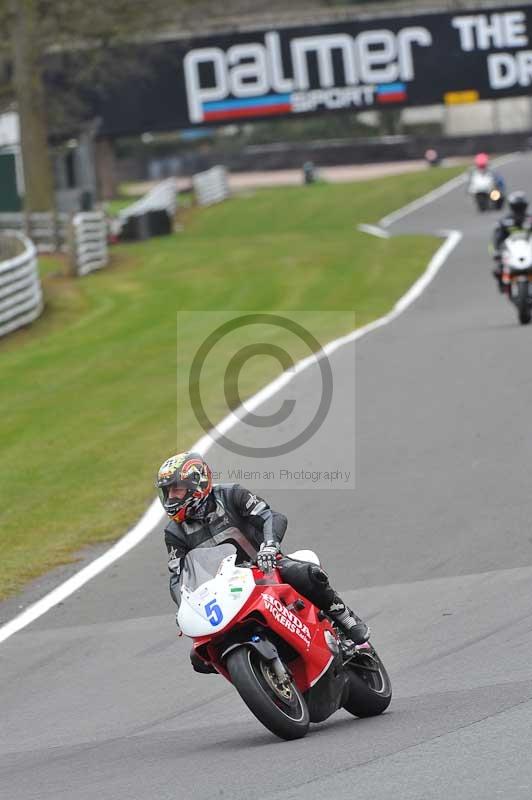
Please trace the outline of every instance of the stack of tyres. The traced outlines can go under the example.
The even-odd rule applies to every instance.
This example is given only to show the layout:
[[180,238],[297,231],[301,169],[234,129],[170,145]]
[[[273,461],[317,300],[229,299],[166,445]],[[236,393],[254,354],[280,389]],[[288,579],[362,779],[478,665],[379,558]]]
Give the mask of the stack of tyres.
[[147,211],[141,214],[132,215],[127,218],[121,229],[121,239],[127,241],[140,241],[155,236],[169,235],[172,231],[172,225],[171,218],[165,209]]
[[163,209],[147,211],[149,236],[158,236],[167,235],[172,232],[172,226],[171,219],[167,211]]
[[149,238],[149,222],[147,213],[128,216],[121,229],[120,238],[125,241],[140,241]]

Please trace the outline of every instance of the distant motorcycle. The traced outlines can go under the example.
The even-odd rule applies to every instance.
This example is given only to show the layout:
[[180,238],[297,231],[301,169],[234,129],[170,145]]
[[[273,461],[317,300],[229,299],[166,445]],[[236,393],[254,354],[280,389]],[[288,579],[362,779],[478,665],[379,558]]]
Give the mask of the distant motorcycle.
[[529,324],[531,320],[532,298],[532,243],[527,232],[513,234],[505,240],[502,252],[502,282],[503,290],[517,309],[520,324]]
[[[263,725],[280,738],[288,740],[304,737],[311,722],[321,722],[342,707],[358,718],[379,715],[389,706],[392,693],[389,676],[371,643],[342,648],[342,634],[311,602],[283,581],[278,570],[265,574],[254,564],[236,566],[236,549],[227,543],[216,547],[195,549],[186,556],[181,579],[181,596],[177,619],[181,631],[194,640],[195,654],[233,684],[246,705]],[[319,561],[310,550],[292,554],[296,559]]]
[[498,185],[493,173],[489,172],[481,172],[477,171],[472,175],[469,186],[469,192],[473,197],[480,212],[491,210],[500,210],[504,204],[505,198],[502,187]]

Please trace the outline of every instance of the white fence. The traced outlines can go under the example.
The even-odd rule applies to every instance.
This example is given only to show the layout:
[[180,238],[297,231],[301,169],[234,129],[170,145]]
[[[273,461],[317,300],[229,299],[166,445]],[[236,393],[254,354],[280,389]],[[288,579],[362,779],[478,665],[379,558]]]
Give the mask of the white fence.
[[229,189],[226,169],[222,166],[216,166],[204,172],[198,173],[192,177],[192,181],[197,203],[202,206],[209,205],[220,202],[229,197]]
[[70,250],[74,272],[79,276],[87,274],[108,264],[109,259],[107,237],[107,221],[103,212],[80,212],[72,218],[72,230]]
[[68,215],[61,213],[55,214],[51,212],[34,212],[27,216],[22,213],[0,213],[0,233],[8,231],[15,231],[23,234],[31,239],[39,252],[52,252],[66,249]]
[[16,232],[10,232],[9,235],[0,235],[0,257],[14,246],[23,252],[0,261],[0,337],[34,321],[42,312],[43,308],[42,292],[38,269],[36,246],[26,237]]

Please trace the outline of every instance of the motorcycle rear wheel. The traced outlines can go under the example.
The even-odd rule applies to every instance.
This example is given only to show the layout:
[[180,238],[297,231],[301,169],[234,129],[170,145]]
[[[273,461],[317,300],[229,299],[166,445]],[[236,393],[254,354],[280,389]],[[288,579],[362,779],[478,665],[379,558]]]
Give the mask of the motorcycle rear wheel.
[[360,651],[345,667],[348,676],[349,686],[348,698],[343,707],[350,713],[361,718],[375,716],[380,714],[387,709],[391,701],[392,695],[391,681],[385,668],[374,648],[369,651]]
[[281,739],[290,740],[305,737],[309,727],[309,712],[305,701],[300,691],[293,681],[282,686],[277,679],[273,670],[269,664],[254,648],[244,645],[231,652],[227,660],[227,668],[233,684],[249,709],[262,724]]

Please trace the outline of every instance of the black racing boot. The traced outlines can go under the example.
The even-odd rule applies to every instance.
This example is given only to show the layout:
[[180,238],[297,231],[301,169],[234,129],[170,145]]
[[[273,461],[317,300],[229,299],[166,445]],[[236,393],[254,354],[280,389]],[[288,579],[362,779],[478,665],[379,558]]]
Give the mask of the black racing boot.
[[278,563],[283,580],[307,598],[334,622],[338,627],[340,631],[349,641],[349,646],[353,648],[366,642],[370,634],[368,626],[349,609],[330,585],[327,575],[321,567],[315,564],[300,561],[284,556]]
[[370,630],[366,623],[353,612],[337,597],[335,602],[329,608],[326,612],[327,614],[339,628],[344,635],[348,639],[356,645],[361,645],[368,641],[370,634]]

